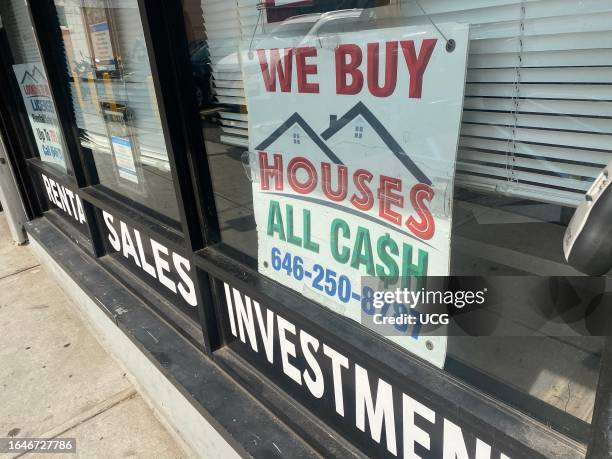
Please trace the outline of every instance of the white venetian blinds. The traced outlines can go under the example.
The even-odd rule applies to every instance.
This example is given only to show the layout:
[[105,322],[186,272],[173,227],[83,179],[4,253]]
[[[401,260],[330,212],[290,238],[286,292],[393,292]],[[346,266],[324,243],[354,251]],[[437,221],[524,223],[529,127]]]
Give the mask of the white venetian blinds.
[[463,186],[565,205],[576,206],[594,178],[612,158],[612,1],[608,0],[462,0],[420,0],[421,9],[413,0],[402,0],[402,12],[412,24],[429,22],[423,11],[437,24],[451,21],[471,24],[470,45],[462,129],[459,146],[456,183]]
[[[122,78],[105,81],[93,78],[93,69],[89,68],[91,56],[87,39],[88,30],[83,20],[81,0],[56,0],[56,5],[63,7],[66,24],[63,31],[67,62],[67,69],[72,80],[70,84],[76,121],[79,128],[83,130],[82,145],[95,149],[99,153],[110,154],[110,146],[105,124],[101,115],[99,103],[104,100],[111,101],[127,105],[133,114],[134,135],[138,140],[140,155],[139,162],[164,170],[169,170],[169,164],[159,117],[145,41],[139,15],[137,2],[133,0],[117,0],[113,1],[111,32],[115,35],[118,51],[122,58]],[[90,70],[79,76],[75,68],[78,61],[87,62],[85,68]],[[103,2],[87,0],[85,6],[104,6]]]
[[0,4],[0,13],[3,26],[7,33],[11,50],[15,64],[30,63],[41,62],[39,51],[31,24],[26,2],[22,1],[6,2]]
[[[576,206],[595,177],[612,158],[612,0],[420,0],[419,5],[413,0],[401,0],[402,25],[455,22],[471,24],[470,44],[463,119],[458,155],[456,182],[459,186],[570,206]],[[242,80],[236,52],[239,42],[250,37],[257,20],[256,0],[201,0],[211,51],[215,93],[218,103],[241,106],[245,103]],[[247,114],[223,112],[221,116],[224,142],[247,146]]]
[[[210,53],[213,78],[213,93],[216,102],[230,106],[242,106],[246,104],[241,70],[238,55],[238,50],[241,42],[251,38],[258,23],[260,27],[263,20],[257,7],[258,0],[202,0],[202,8],[208,44]],[[246,113],[239,113],[229,110],[220,113],[221,126],[222,132],[221,141],[228,144],[248,147],[248,121]]]

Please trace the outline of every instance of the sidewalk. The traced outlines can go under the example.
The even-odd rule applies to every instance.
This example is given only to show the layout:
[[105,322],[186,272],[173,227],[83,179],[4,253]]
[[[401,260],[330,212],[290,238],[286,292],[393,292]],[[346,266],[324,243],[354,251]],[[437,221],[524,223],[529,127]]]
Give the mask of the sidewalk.
[[[181,458],[187,456],[136,391],[125,373],[100,345],[78,317],[77,312],[54,281],[42,270],[27,245],[19,247],[12,244],[3,214],[0,212],[0,437],[13,437],[76,438],[77,454],[43,454],[36,457],[97,458],[131,457],[154,458]],[[16,455],[0,454],[2,458]]]

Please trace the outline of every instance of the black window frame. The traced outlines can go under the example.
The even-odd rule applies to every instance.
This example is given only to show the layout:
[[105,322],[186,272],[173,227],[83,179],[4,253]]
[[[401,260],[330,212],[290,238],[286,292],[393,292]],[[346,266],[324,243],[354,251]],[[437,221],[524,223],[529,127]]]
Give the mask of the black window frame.
[[[243,365],[228,357],[228,336],[221,312],[222,292],[217,282],[224,281],[279,311],[297,323],[306,324],[349,355],[358,355],[371,367],[404,385],[409,384],[423,400],[457,412],[471,428],[485,439],[493,439],[517,457],[536,457],[545,451],[570,452],[572,441],[548,429],[533,417],[520,412],[472,388],[443,370],[433,367],[359,325],[328,310],[260,274],[248,263],[229,256],[222,247],[208,160],[196,101],[192,94],[193,82],[182,6],[182,2],[160,2],[153,0],[137,0],[144,33],[179,212],[181,232],[176,230],[144,210],[122,201],[99,185],[92,153],[80,144],[79,132],[71,105],[70,91],[64,65],[63,42],[53,0],[29,0],[28,6],[36,37],[51,89],[73,174],[64,178],[54,175],[63,184],[78,194],[84,202],[91,254],[98,258],[105,256],[103,225],[95,209],[107,210],[135,228],[185,255],[193,269],[202,337],[185,332],[194,344],[248,388]],[[581,440],[588,444],[587,457],[604,457],[611,449],[612,441],[609,422],[612,412],[612,338],[608,337],[603,352],[593,417],[590,427]],[[9,125],[10,115],[0,110],[1,133],[24,138],[10,148],[22,152],[14,160],[22,174],[27,170],[31,175],[54,172],[31,154],[35,148],[22,115]],[[23,190],[31,219],[46,209],[39,190],[23,177]],[[305,438],[316,442],[319,437],[290,412],[276,414]],[[271,410],[279,410],[276,398],[255,394]],[[1,96],[0,102],[5,108],[10,96]],[[9,76],[0,73],[0,83]],[[142,286],[132,285],[132,290],[142,290]],[[323,443],[322,450],[329,451]]]

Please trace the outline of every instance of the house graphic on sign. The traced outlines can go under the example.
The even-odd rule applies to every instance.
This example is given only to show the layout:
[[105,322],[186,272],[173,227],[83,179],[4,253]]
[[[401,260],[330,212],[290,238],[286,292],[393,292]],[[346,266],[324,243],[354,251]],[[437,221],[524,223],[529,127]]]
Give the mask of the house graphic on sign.
[[264,151],[271,148],[277,151],[285,152],[289,151],[306,155],[311,161],[314,154],[313,145],[317,147],[326,161],[330,161],[336,164],[342,164],[341,160],[334,153],[297,112],[292,115],[284,122],[262,142],[256,148],[257,151]]
[[[364,150],[367,155],[371,148],[375,145],[384,150],[385,156],[388,150],[419,182],[431,185],[431,181],[426,175],[414,162],[377,118],[362,102],[358,102],[340,118],[334,115],[330,115],[330,125],[325,131],[321,133],[321,137],[331,149],[340,156],[342,151],[345,155],[361,150],[355,146],[363,145],[368,148]],[[381,159],[387,163],[389,158]]]
[[21,80],[19,84],[23,85],[27,78],[33,83],[36,84],[42,81],[46,82],[47,81],[45,76],[40,70],[37,65],[33,65],[32,71],[25,71]]
[[255,148],[259,151],[270,150],[270,154],[276,151],[303,155],[312,161],[316,161],[314,145],[320,151],[322,160],[343,165],[342,156],[348,161],[359,161],[357,155],[370,155],[377,146],[384,155],[381,161],[389,162],[388,151],[420,182],[431,185],[431,181],[421,169],[414,162],[377,118],[362,102],[358,102],[341,117],[330,115],[330,126],[319,136],[311,127],[297,112],[292,115]]

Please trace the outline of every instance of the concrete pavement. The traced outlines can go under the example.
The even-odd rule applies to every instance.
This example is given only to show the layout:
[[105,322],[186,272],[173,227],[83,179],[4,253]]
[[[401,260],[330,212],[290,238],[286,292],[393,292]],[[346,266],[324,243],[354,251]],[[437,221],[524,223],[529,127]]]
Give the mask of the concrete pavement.
[[[177,441],[165,428],[135,389],[128,376],[101,346],[80,319],[76,310],[53,280],[41,269],[28,246],[14,246],[10,240],[4,216],[0,212],[0,437],[46,437],[76,437],[77,454],[43,454],[42,458],[65,457],[100,458],[105,457],[179,458],[188,457]],[[16,455],[0,454],[2,458]]]

